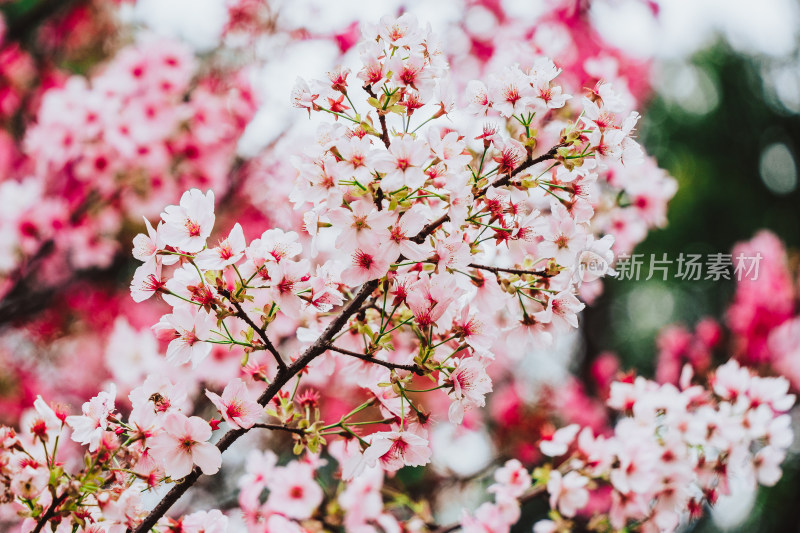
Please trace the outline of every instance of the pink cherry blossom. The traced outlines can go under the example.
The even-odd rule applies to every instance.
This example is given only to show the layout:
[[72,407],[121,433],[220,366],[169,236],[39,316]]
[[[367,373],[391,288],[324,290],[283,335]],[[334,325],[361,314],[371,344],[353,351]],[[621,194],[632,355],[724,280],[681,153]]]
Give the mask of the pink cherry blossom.
[[564,476],[558,470],[551,472],[547,485],[547,489],[550,496],[550,506],[559,510],[565,517],[572,517],[576,515],[577,511],[586,505],[589,500],[589,494],[586,488],[589,479],[573,471],[569,472]]
[[372,148],[371,140],[367,137],[362,138],[355,137],[348,139],[343,139],[336,147],[342,159],[337,165],[337,171],[342,177],[351,178],[357,181],[363,185],[367,185],[372,181],[371,170],[374,164],[375,157],[378,152]]
[[485,406],[485,395],[492,391],[492,383],[486,371],[486,364],[478,356],[453,360],[454,368],[448,377],[440,376],[440,383],[451,389],[448,393],[452,400],[448,413],[450,422],[457,424],[462,423],[466,409]]
[[366,465],[373,466],[378,465],[385,470],[390,472],[395,471],[405,466],[421,466],[430,462],[431,452],[427,439],[408,431],[373,432],[369,437],[370,446],[365,450],[363,458]]
[[185,516],[181,521],[181,531],[187,533],[227,533],[229,518],[216,509],[208,511],[198,511]]
[[478,80],[470,80],[467,85],[467,98],[469,102],[468,112],[477,115],[486,115],[493,106],[493,101],[489,92],[484,83]]
[[88,444],[90,451],[96,450],[100,442],[101,437],[108,427],[108,417],[113,412],[116,395],[116,386],[112,384],[108,392],[104,391],[82,405],[82,415],[66,417],[66,424],[73,428],[72,440],[84,444]]
[[163,231],[163,242],[185,252],[192,253],[201,251],[213,228],[215,219],[214,210],[214,191],[208,191],[205,195],[197,189],[193,189],[182,194],[179,206],[168,206],[162,214],[162,218],[164,222]]
[[532,485],[530,473],[525,469],[520,461],[515,459],[507,460],[502,467],[497,469],[494,474],[495,483],[489,487],[488,492],[501,493],[512,498],[520,498]]
[[382,17],[377,27],[377,32],[384,41],[393,46],[398,47],[409,47],[419,42],[421,38],[421,33],[418,20],[412,13],[406,13],[398,17],[387,15]]
[[374,205],[362,200],[357,200],[350,204],[348,209],[340,208],[328,210],[328,216],[335,228],[340,229],[340,233],[336,240],[336,246],[346,249],[352,249],[358,246],[374,246],[380,244],[388,235],[388,228],[392,222],[390,213],[378,211]]
[[483,320],[479,318],[477,313],[471,313],[469,307],[464,307],[460,316],[453,321],[453,329],[454,333],[463,336],[465,342],[474,349],[477,354],[485,357],[492,358],[491,347],[497,336],[496,332]]
[[306,259],[299,261],[286,260],[279,263],[267,263],[266,268],[266,273],[270,281],[269,298],[288,316],[294,318],[298,317],[303,304],[303,302],[297,293],[302,292],[309,277],[310,265]]
[[130,291],[132,299],[138,303],[145,301],[151,297],[164,287],[166,283],[162,276],[162,265],[154,261],[148,261],[137,268],[132,279],[130,286]]
[[148,220],[144,218],[145,225],[147,230],[147,235],[139,234],[133,239],[133,256],[137,259],[146,263],[151,261],[155,262],[158,259],[157,252],[163,248],[163,244],[157,231],[152,226]]
[[543,311],[536,314],[538,320],[550,322],[550,320],[557,319],[574,328],[578,327],[577,313],[581,311],[586,305],[580,302],[574,294],[565,291],[557,294],[548,300],[547,308]]
[[395,191],[405,186],[412,190],[422,187],[426,180],[422,167],[429,157],[429,149],[424,141],[409,136],[405,136],[393,142],[389,149],[389,153],[377,159],[375,163],[375,169],[384,174],[381,180],[381,189],[387,192]]
[[307,82],[301,78],[298,77],[295,82],[291,95],[292,102],[294,106],[299,108],[308,109],[309,114],[314,106],[316,105],[315,100],[319,97],[319,93],[313,95]]
[[153,328],[157,335],[171,339],[167,351],[167,359],[176,364],[181,364],[191,361],[195,365],[207,357],[211,350],[211,345],[202,341],[211,339],[211,330],[215,324],[215,318],[201,309],[194,309],[185,304],[174,308],[172,314],[166,315]]
[[357,248],[352,255],[352,262],[350,266],[342,271],[341,277],[341,281],[351,286],[357,286],[371,280],[377,279],[385,275],[394,257],[391,251],[388,247],[367,246],[362,248]]
[[461,529],[464,533],[491,533],[508,531],[515,520],[510,521],[499,505],[487,502],[485,502],[475,511],[474,516],[468,513],[464,510],[460,521]]
[[565,454],[580,430],[580,426],[576,424],[572,424],[558,430],[549,438],[543,438],[539,445],[542,452],[547,456],[556,457]]
[[292,460],[287,466],[274,468],[267,482],[267,486],[270,490],[270,494],[266,503],[267,507],[288,517],[299,519],[309,518],[313,512],[321,502],[323,498],[323,491],[314,479],[314,472],[310,465]]
[[432,277],[424,273],[408,290],[407,303],[420,327],[427,327],[439,320],[453,302],[456,296],[453,291],[452,280],[444,276]]
[[258,419],[263,409],[257,402],[253,401],[244,381],[237,378],[226,385],[223,392],[222,397],[210,391],[206,390],[206,395],[217,408],[225,420],[233,428],[243,428],[247,429],[253,426]]
[[518,66],[506,68],[499,76],[490,76],[489,89],[493,103],[493,108],[505,117],[524,113],[532,100],[534,93],[527,78]]
[[209,475],[215,474],[221,466],[221,451],[207,441],[211,438],[212,430],[208,423],[201,418],[196,416],[188,417],[179,413],[170,413],[164,418],[163,431],[151,439],[150,447],[154,457],[163,462],[165,473],[175,479],[180,479],[191,473],[193,465],[198,465],[204,474]]
[[64,422],[58,417],[53,409],[38,395],[34,403],[35,414],[31,413],[22,420],[22,426],[32,437],[40,439],[43,442],[51,442],[60,432]]
[[401,255],[406,258],[412,260],[422,260],[430,256],[433,251],[424,243],[420,244],[410,240],[421,230],[428,221],[427,217],[421,209],[414,207],[407,211],[393,224],[389,228],[388,233],[387,248],[391,254],[397,256]]
[[238,262],[244,254],[246,244],[243,232],[240,224],[236,223],[232,229],[228,237],[220,241],[217,247],[201,251],[195,258],[195,264],[200,268],[206,270],[218,270]]

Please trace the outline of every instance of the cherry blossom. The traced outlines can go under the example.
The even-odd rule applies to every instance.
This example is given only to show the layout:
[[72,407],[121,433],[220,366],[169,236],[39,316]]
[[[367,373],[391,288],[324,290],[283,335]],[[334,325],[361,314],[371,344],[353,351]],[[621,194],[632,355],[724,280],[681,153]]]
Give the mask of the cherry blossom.
[[441,376],[442,384],[453,389],[449,393],[454,401],[451,403],[448,413],[449,418],[452,423],[459,424],[463,421],[465,409],[483,407],[485,403],[485,395],[493,390],[491,380],[486,372],[485,364],[478,357],[453,360],[453,369],[447,377]]
[[370,437],[370,445],[364,453],[363,459],[366,465],[371,466],[378,464],[386,471],[395,471],[404,466],[422,466],[429,462],[431,454],[427,439],[410,431],[390,431],[373,433]]
[[153,328],[157,333],[171,339],[167,351],[167,359],[177,365],[191,361],[195,365],[207,357],[211,350],[211,346],[203,341],[210,339],[210,331],[214,326],[213,317],[201,310],[195,312],[189,307],[182,305],[174,308],[173,313],[165,316]]
[[96,450],[104,433],[108,427],[108,417],[114,410],[114,405],[116,394],[116,387],[112,384],[109,391],[101,393],[82,405],[82,415],[76,416],[68,416],[65,421],[73,430],[71,437],[74,441],[89,445],[90,452]]
[[270,495],[267,501],[266,506],[290,518],[302,519],[309,518],[313,512],[321,502],[323,497],[323,492],[320,486],[313,479],[313,470],[309,465],[294,461],[283,467],[276,467],[267,481],[267,486],[270,490]]
[[[336,527],[357,531],[453,530],[460,525],[433,524],[444,502],[432,489],[408,498],[401,468],[427,465],[432,488],[444,477],[437,456],[442,428],[488,439],[500,454],[520,457],[466,483],[487,488],[485,500],[460,514],[463,531],[509,531],[530,499],[548,500],[553,510],[535,531],[563,530],[573,518],[594,512],[613,527],[670,530],[725,491],[734,472],[764,485],[776,483],[793,437],[788,412],[795,400],[783,378],[763,378],[732,361],[714,371],[709,351],[717,345],[711,327],[664,342],[666,384],[639,377],[612,382],[621,364],[600,371],[607,407],[572,378],[533,389],[522,371],[531,353],[566,338],[614,268],[615,254],[632,249],[652,227],[662,225],[676,185],[634,141],[639,117],[621,56],[588,55],[580,35],[593,33],[585,20],[571,28],[561,8],[549,8],[532,29],[497,6],[479,5],[497,32],[456,27],[452,58],[466,42],[475,49],[450,65],[436,35],[409,12],[363,28],[359,45],[357,23],[330,37],[265,14],[250,0],[231,0],[221,46],[203,56],[162,40],[124,47],[90,77],[72,76],[44,91],[37,125],[25,133],[26,159],[0,191],[20,198],[0,219],[15,231],[0,233],[0,293],[47,239],[78,269],[116,264],[119,250],[141,262],[130,285],[130,298],[77,287],[63,308],[80,308],[82,333],[61,343],[31,331],[56,353],[79,353],[81,363],[61,366],[65,381],[74,381],[97,356],[130,402],[115,409],[115,393],[102,393],[86,403],[80,417],[46,405],[43,393],[21,419],[20,432],[0,427],[0,478],[28,530],[49,525],[65,529],[223,531],[235,515],[249,531],[299,532]],[[303,111],[257,157],[235,148],[256,107],[248,84],[225,64],[238,46],[275,59],[276,44],[336,42],[345,62],[317,80],[297,80],[287,102]],[[231,486],[239,486],[238,499],[181,517],[163,515],[197,479],[192,468],[211,476],[221,469],[221,454],[240,438],[251,452],[230,463]],[[758,346],[740,345],[764,361],[790,350],[794,334],[788,325]],[[763,302],[742,288],[736,331],[752,331]],[[117,242],[143,215],[146,222],[131,247]],[[75,392],[89,398],[108,375],[99,373]],[[789,305],[768,322],[777,327],[794,314]],[[141,503],[147,493],[164,499],[149,511]],[[69,274],[48,281],[69,288]],[[213,481],[199,491],[219,496]],[[55,449],[71,430],[73,444]],[[149,223],[165,204],[158,225]],[[309,117],[317,133],[305,134]]]
[[246,243],[241,225],[236,223],[227,238],[220,241],[217,247],[204,250],[197,254],[195,261],[198,267],[208,270],[220,269],[238,262],[244,254]]
[[216,447],[208,442],[212,433],[211,428],[206,421],[196,416],[188,417],[179,413],[170,413],[164,418],[163,432],[150,439],[150,447],[153,455],[163,461],[166,474],[175,479],[179,479],[188,475],[192,470],[193,465],[200,467],[204,474],[211,475],[217,472],[221,465],[221,453]]
[[419,188],[425,183],[425,177],[422,166],[429,159],[429,149],[425,143],[410,136],[405,136],[394,142],[389,149],[389,153],[376,160],[375,169],[383,174],[380,184],[382,190],[389,192],[399,189],[405,186],[412,190]]
[[186,252],[198,252],[202,249],[213,228],[215,218],[214,213],[214,191],[208,191],[205,195],[197,189],[192,189],[182,195],[179,206],[168,206],[162,215],[164,223],[163,236],[164,243]]
[[392,251],[387,247],[375,245],[356,249],[352,255],[352,264],[341,272],[341,281],[351,286],[357,286],[371,280],[377,279],[385,275],[391,263]]
[[550,506],[559,510],[564,516],[571,517],[575,516],[578,510],[586,505],[589,500],[589,494],[585,487],[588,483],[589,479],[575,472],[569,472],[563,477],[559,471],[555,471],[550,474],[547,487],[550,497]]
[[249,428],[253,426],[258,419],[262,409],[258,403],[250,399],[250,394],[246,386],[245,382],[240,379],[235,379],[226,386],[221,396],[206,390],[206,395],[214,404],[222,415],[226,422],[233,428]]

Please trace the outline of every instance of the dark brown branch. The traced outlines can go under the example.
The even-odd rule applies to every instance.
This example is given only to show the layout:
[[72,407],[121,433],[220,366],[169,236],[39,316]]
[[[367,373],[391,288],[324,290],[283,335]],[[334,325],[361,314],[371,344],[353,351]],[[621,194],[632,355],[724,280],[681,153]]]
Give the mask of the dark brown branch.
[[249,325],[259,336],[266,349],[273,355],[278,365],[280,371],[285,371],[287,367],[282,357],[268,337],[264,328],[258,327],[235,299],[233,299],[229,291],[223,289],[220,293],[226,298],[227,298],[236,310],[235,316],[239,317]]
[[401,370],[405,370],[420,375],[424,375],[425,373],[424,369],[415,364],[409,365],[393,363],[374,358],[374,357],[366,355],[329,344],[327,349],[337,352],[368,362],[380,365],[390,369]]
[[289,432],[303,436],[306,432],[302,429],[298,428],[292,428],[287,426],[275,424],[256,423],[251,428],[259,428],[273,430],[284,431]]
[[66,490],[59,496],[53,500],[50,506],[45,512],[37,523],[35,528],[33,529],[31,533],[40,533],[48,521],[55,515],[55,511],[58,506],[66,499],[68,495]]
[[382,203],[384,198],[384,194],[383,189],[379,188],[378,186],[377,191],[374,200],[374,204],[375,202],[376,206],[379,211],[382,211],[383,207]]
[[[388,132],[385,114],[381,114],[380,109],[378,112],[379,122],[381,126],[381,139],[386,147],[389,148],[391,143]],[[373,98],[377,99],[377,95],[372,89],[371,85],[365,86],[365,91]]]
[[[563,142],[551,148],[548,152],[535,158],[529,158],[519,166],[507,174],[490,185],[492,187],[504,186],[510,184],[511,180],[526,169],[534,165],[554,158],[557,154],[559,148],[566,146]],[[488,187],[483,190],[481,196],[485,193]]]
[[[280,370],[273,381],[257,400],[260,405],[266,406],[287,382],[301,371],[314,359],[330,348],[332,339],[347,323],[350,318],[358,312],[362,305],[380,285],[381,279],[376,279],[363,284],[354,297],[348,302],[337,316],[311,346],[307,348],[303,354],[284,370]],[[170,490],[136,529],[134,533],[147,533],[168,510],[197,480],[201,474],[200,468],[195,467],[192,472]],[[216,445],[223,452],[248,430],[236,429],[227,432]],[[421,242],[449,218],[446,214],[435,221],[427,225],[411,240],[415,242]],[[546,154],[523,164],[510,174],[515,175],[525,167],[550,158],[555,154],[556,146]],[[452,527],[438,532],[453,531]],[[388,133],[384,142],[388,145]],[[368,359],[374,363],[378,360]],[[480,195],[485,194],[485,188]]]
[[[342,328],[353,314],[355,314],[362,304],[379,285],[380,280],[373,280],[364,284],[355,296],[342,310],[340,315],[328,326],[320,337],[295,361],[284,371],[279,371],[274,380],[260,396],[257,403],[265,407],[284,385],[304,368],[315,358],[325,351],[328,343]],[[202,473],[196,466],[191,473],[184,478],[169,491],[136,529],[134,533],[147,533],[181,496],[198,480]],[[241,429],[235,429],[227,432],[216,445],[222,453],[240,437],[245,434],[247,430]]]
[[419,234],[409,240],[416,243],[420,244],[424,242],[425,238],[429,235],[445,222],[450,219],[448,214],[445,214],[440,217],[432,222],[423,227]]
[[497,267],[476,264],[471,262],[468,266],[473,268],[485,270],[497,274],[501,272],[506,273],[520,275],[532,275],[540,277],[553,277],[546,271],[537,271],[521,269]]
[[[528,159],[510,173],[484,188],[475,195],[475,199],[479,198],[485,195],[489,187],[496,187],[508,185],[512,179],[531,166],[554,158],[559,148],[566,145],[562,144],[558,144],[542,155],[532,159]],[[427,225],[423,229],[420,233],[410,240],[420,245],[424,241],[427,236],[449,219],[449,215],[445,214]]]
[[28,313],[37,312],[46,305],[53,291],[34,291],[31,283],[38,264],[46,259],[56,249],[53,239],[48,239],[41,244],[36,252],[27,263],[18,267],[10,277],[13,281],[10,289],[0,301],[0,325],[24,318]]

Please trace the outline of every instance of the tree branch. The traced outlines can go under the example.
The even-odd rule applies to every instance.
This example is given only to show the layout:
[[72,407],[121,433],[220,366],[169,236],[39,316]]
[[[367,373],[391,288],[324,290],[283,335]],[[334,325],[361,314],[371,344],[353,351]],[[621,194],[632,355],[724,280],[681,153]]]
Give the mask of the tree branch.
[[[364,284],[355,296],[342,310],[340,315],[328,326],[320,337],[296,360],[284,371],[279,371],[275,379],[259,397],[258,403],[265,407],[284,385],[304,368],[316,357],[325,351],[329,342],[358,310],[362,304],[379,285],[380,280],[373,280]],[[172,488],[134,531],[138,533],[147,533],[180,497],[198,480],[202,473],[199,468],[195,467],[192,472]],[[248,430],[243,429],[234,429],[228,431],[217,444],[218,449],[223,452]]]
[[[378,111],[379,122],[381,126],[381,139],[386,147],[389,148],[391,143],[389,138],[385,115],[380,113],[380,111]],[[371,85],[369,85],[364,88],[367,93],[373,98],[377,99],[377,95],[372,89]]]
[[413,242],[420,244],[424,242],[425,238],[429,235],[445,222],[450,219],[448,214],[445,214],[440,217],[432,222],[423,227],[419,234],[410,239]]
[[368,362],[380,365],[390,369],[405,370],[420,375],[424,375],[425,373],[424,369],[415,364],[410,365],[393,363],[375,358],[371,356],[365,355],[329,344],[327,349],[337,352]]
[[220,293],[227,298],[236,310],[236,316],[240,318],[248,324],[259,336],[266,349],[273,355],[278,365],[280,371],[285,371],[287,367],[282,357],[268,337],[264,328],[258,327],[244,310],[239,303],[232,298],[232,296],[228,290],[223,289]]
[[[328,326],[312,345],[307,348],[303,354],[284,370],[280,370],[273,381],[257,400],[260,405],[266,406],[287,382],[301,371],[314,359],[330,348],[332,339],[347,323],[350,318],[358,312],[362,305],[380,285],[381,278],[365,282],[356,294],[342,309],[340,313]],[[170,490],[136,529],[134,533],[147,533],[180,497],[198,480],[202,473],[196,466],[192,472]],[[415,236],[411,240],[415,242],[421,242],[446,221],[450,218],[446,214],[428,224]],[[216,445],[223,452],[248,430],[236,429],[227,432]],[[544,155],[526,162],[510,174],[512,177],[533,164],[552,158],[558,147],[554,147]],[[388,132],[383,142],[388,145]],[[453,531],[452,527],[439,532]],[[374,359],[366,358],[373,363],[378,361]],[[479,195],[486,194],[486,188]],[[366,357],[358,353],[359,358]]]
[[298,428],[292,428],[284,425],[272,424],[257,423],[252,426],[252,428],[260,428],[264,429],[284,431],[289,432],[303,436],[306,432],[302,429]]
[[65,489],[63,493],[59,496],[53,500],[50,506],[42,516],[31,533],[40,533],[43,528],[50,519],[55,515],[55,511],[58,506],[67,498],[67,490]]
[[[512,179],[528,168],[534,165],[554,158],[557,154],[559,148],[566,146],[566,143],[559,143],[551,148],[549,151],[535,158],[529,158],[519,166],[510,172],[504,177],[497,180],[489,186],[496,187],[509,185]],[[483,190],[481,195],[485,193],[488,187]]]
[[10,289],[0,300],[0,326],[21,319],[31,312],[38,312],[45,304],[46,300],[52,295],[52,291],[33,292],[31,282],[38,264],[45,259],[55,250],[55,243],[51,238],[41,244],[34,255],[23,265],[17,267],[10,277],[13,281]]
[[468,266],[473,268],[485,270],[497,274],[501,272],[519,275],[532,275],[542,277],[551,277],[553,276],[546,271],[537,271],[521,269],[498,267],[470,263]]

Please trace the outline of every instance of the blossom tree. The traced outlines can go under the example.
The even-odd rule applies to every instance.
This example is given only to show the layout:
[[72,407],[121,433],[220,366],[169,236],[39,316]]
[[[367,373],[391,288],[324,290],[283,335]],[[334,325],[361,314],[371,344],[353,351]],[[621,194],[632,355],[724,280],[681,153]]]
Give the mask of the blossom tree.
[[[17,424],[0,428],[0,478],[3,484],[3,512],[21,519],[21,531],[221,531],[240,525],[250,531],[507,531],[519,520],[522,504],[540,497],[552,510],[534,531],[611,530],[673,531],[728,491],[728,478],[739,474],[765,486],[776,483],[792,436],[787,413],[794,403],[786,378],[762,377],[733,360],[717,368],[684,366],[674,384],[627,377],[608,383],[607,407],[617,415],[598,424],[540,425],[532,453],[496,458],[486,490],[493,500],[462,511],[454,523],[444,519],[434,492],[415,493],[403,477],[415,468],[429,476],[438,427],[491,425],[485,408],[498,382],[514,375],[527,350],[551,346],[578,327],[580,311],[602,291],[603,278],[615,276],[614,253],[629,250],[653,226],[661,225],[674,183],[636,143],[632,88],[597,80],[584,88],[585,73],[565,72],[540,50],[514,61],[500,53],[475,80],[451,65],[434,32],[408,13],[362,27],[357,68],[335,67],[323,79],[297,80],[290,98],[298,119],[317,125],[312,139],[293,132],[252,162],[238,162],[234,146],[255,110],[250,87],[238,69],[201,70],[186,47],[150,36],[123,50],[89,81],[79,76],[44,94],[36,123],[24,136],[33,178],[3,182],[9,190],[31,190],[10,217],[15,228],[28,216],[40,223],[28,251],[14,232],[9,273],[63,228],[77,240],[62,249],[78,269],[104,265],[125,224],[140,228],[130,241],[137,267],[129,282],[130,298],[106,319],[111,379],[76,413],[39,395]],[[237,498],[169,518],[168,512],[205,477],[226,475],[235,442],[245,463],[236,476]],[[271,26],[256,2],[231,2],[227,31],[255,38]],[[248,214],[282,202],[278,217]],[[229,173],[240,165],[246,177],[241,192]],[[291,190],[272,178],[276,172],[291,177]]]
[[[652,227],[661,226],[676,185],[636,143],[637,99],[648,89],[636,84],[638,65],[601,43],[582,4],[556,6],[537,21],[524,20],[492,3],[475,2],[450,31],[467,38],[448,48],[410,13],[332,35],[314,35],[337,44],[343,61],[320,80],[297,80],[290,98],[297,116],[282,138],[251,159],[235,148],[257,109],[253,85],[230,51],[267,46],[265,38],[306,40],[310,32],[283,26],[267,2],[230,0],[224,45],[201,57],[179,42],[143,32],[115,44],[113,53],[85,75],[44,68],[38,78],[25,69],[29,29],[16,24],[3,37],[3,69],[15,83],[3,93],[6,115],[31,120],[22,134],[9,125],[7,176],[0,181],[0,200],[14,207],[0,214],[0,318],[31,314],[18,306],[58,289],[53,307],[4,337],[3,349],[21,337],[42,351],[38,367],[9,365],[20,379],[23,411],[0,430],[0,521],[23,531],[274,531],[509,531],[528,501],[545,500],[552,510],[534,531],[611,530],[671,531],[702,513],[738,475],[766,486],[777,482],[792,436],[787,413],[795,401],[784,378],[760,376],[746,366],[771,359],[794,380],[789,358],[777,360],[792,347],[791,306],[760,299],[761,291],[741,289],[730,322],[742,342],[731,352],[739,358],[716,368],[703,358],[717,331],[709,323],[688,359],[677,348],[661,359],[658,382],[605,372],[604,399],[591,399],[571,383],[555,387],[566,406],[522,406],[526,382],[519,376],[526,352],[557,346],[579,326],[580,311],[602,291],[603,278],[614,276],[614,254],[629,251]],[[481,429],[503,444],[484,472],[457,475],[437,470],[435,459],[442,430]],[[75,27],[97,27],[100,40],[118,26],[101,2],[79,3],[45,22],[31,53],[84,46]],[[113,272],[131,245],[137,267],[123,296],[114,285],[81,280],[85,272]],[[438,490],[454,482],[474,485],[487,495],[453,515]],[[81,318],[71,334],[54,340],[52,323],[68,318],[66,308]],[[784,324],[770,339],[753,321],[763,307],[777,309],[768,327]],[[185,507],[189,492],[210,491],[219,508]],[[468,12],[491,12],[497,32],[483,29]],[[103,361],[110,374],[85,371],[89,364]],[[80,411],[44,398],[82,403]],[[293,126],[315,123],[313,137]],[[237,486],[237,496],[226,496],[224,485]]]

